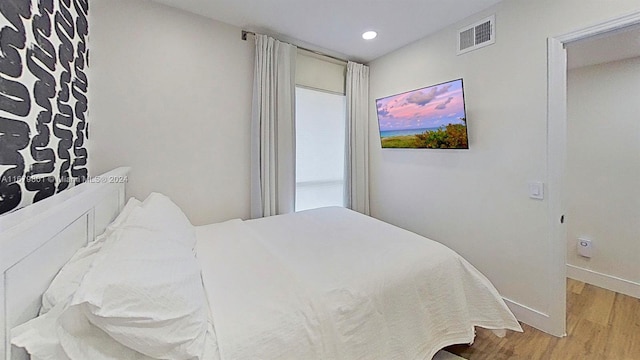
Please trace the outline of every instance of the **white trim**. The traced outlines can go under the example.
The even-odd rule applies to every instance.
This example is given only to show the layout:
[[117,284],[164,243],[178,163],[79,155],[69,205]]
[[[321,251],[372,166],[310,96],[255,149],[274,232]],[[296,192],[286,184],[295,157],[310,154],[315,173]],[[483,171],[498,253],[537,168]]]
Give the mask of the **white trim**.
[[567,276],[570,278],[623,294],[640,299],[640,283],[638,283],[610,275],[605,274],[591,270],[567,264]]
[[[516,302],[507,298],[502,297],[509,308],[513,313],[519,321],[538,329],[546,332],[548,327],[548,323],[550,319],[549,315],[529,307]],[[555,336],[565,336],[563,334]]]
[[566,242],[567,232],[566,227],[561,221],[566,209],[566,202],[564,196],[564,176],[566,157],[566,90],[566,78],[567,60],[566,53],[562,43],[555,39],[548,39],[548,112],[547,133],[548,199],[548,207],[549,215],[548,224],[550,231],[549,256],[550,266],[550,290],[551,300],[548,311],[549,319],[548,325],[542,330],[557,336],[566,336],[566,274],[565,270],[566,258]]
[[603,34],[612,31],[619,30],[626,27],[640,24],[640,11],[636,11],[631,13],[618,17],[609,20],[592,26],[554,37],[558,41],[564,44]]
[[565,192],[563,187],[566,168],[566,118],[567,104],[566,99],[567,83],[566,79],[567,73],[565,44],[590,37],[621,29],[625,27],[640,24],[640,10],[598,24],[548,39],[548,87],[547,150],[548,184],[550,241],[549,252],[551,261],[550,278],[551,303],[549,305],[549,322],[541,329],[555,335],[564,334],[566,329],[566,277],[567,273],[566,258],[566,244],[567,238],[566,227],[559,222],[560,217],[564,215],[566,207]]
[[0,277],[0,320],[0,339],[0,359],[9,360],[9,351],[8,351],[10,344],[9,345],[10,340],[6,333],[6,328],[4,325],[4,320],[6,317],[6,308],[5,279],[5,274],[1,272]]

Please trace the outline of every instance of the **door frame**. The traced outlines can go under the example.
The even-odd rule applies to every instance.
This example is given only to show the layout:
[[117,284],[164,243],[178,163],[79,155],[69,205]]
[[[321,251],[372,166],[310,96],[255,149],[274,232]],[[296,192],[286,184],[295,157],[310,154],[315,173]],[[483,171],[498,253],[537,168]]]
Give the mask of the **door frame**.
[[565,189],[567,138],[567,55],[565,44],[588,38],[640,24],[640,10],[632,13],[618,17],[578,30],[557,36],[548,38],[548,79],[547,104],[548,108],[547,129],[547,145],[549,226],[551,233],[551,257],[555,270],[555,276],[551,276],[552,302],[549,308],[549,316],[551,328],[551,334],[558,336],[566,336],[566,282],[567,230],[562,221],[566,210],[566,193]]

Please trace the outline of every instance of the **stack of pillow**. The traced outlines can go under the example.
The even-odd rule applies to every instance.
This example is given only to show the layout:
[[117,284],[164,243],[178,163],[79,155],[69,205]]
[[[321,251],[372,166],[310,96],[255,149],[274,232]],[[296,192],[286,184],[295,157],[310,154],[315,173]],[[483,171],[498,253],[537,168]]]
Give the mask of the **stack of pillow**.
[[164,195],[154,193],[142,202],[132,198],[116,219],[96,241],[79,250],[57,275],[43,296],[40,316],[12,330],[12,343],[27,350],[34,359],[44,360],[169,359],[173,360],[218,359],[217,347],[201,277],[200,268],[193,251],[196,241],[194,228],[180,209]]

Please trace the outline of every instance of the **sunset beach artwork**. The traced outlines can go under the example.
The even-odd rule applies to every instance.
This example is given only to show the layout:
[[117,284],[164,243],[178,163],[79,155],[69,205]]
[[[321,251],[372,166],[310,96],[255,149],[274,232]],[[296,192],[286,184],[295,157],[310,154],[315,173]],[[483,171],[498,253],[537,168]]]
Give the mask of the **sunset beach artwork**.
[[383,98],[376,100],[378,119],[382,148],[420,148],[443,149],[468,149],[467,125],[462,78],[452,81]]

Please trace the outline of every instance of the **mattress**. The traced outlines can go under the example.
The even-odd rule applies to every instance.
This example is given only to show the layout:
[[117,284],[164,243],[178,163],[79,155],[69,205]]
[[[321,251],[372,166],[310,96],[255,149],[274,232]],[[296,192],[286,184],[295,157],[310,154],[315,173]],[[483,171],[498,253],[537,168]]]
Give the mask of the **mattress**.
[[387,360],[431,359],[438,350],[451,344],[472,343],[474,336],[474,326],[522,331],[519,324],[489,280],[457,253],[437,242],[367,216],[340,207],[331,207],[247,221],[237,220],[197,227],[197,254],[202,270],[202,277],[211,310],[221,360],[270,359],[314,360],[347,359]]

